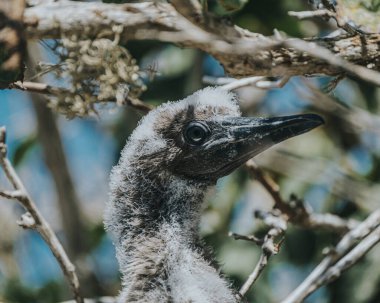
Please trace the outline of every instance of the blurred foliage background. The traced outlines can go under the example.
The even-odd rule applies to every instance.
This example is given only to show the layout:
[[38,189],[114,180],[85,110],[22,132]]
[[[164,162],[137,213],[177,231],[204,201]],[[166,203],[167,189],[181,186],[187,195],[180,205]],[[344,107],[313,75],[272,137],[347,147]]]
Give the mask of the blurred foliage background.
[[[121,148],[143,114],[132,108],[103,105],[97,107],[98,117],[68,119],[47,109],[42,98],[15,91],[0,91],[0,124],[7,126],[9,155],[24,183],[46,218],[52,225],[77,266],[86,296],[117,295],[120,288],[118,268],[112,244],[103,229],[102,212],[107,196],[109,171],[117,161]],[[361,219],[380,205],[380,122],[379,111],[380,89],[352,79],[344,79],[331,94],[324,93],[331,77],[294,78],[283,88],[266,91],[249,87],[238,90],[244,115],[274,116],[316,111],[326,119],[326,125],[312,132],[285,142],[255,158],[258,164],[269,171],[281,187],[281,194],[286,200],[292,193],[302,198],[317,212],[331,212],[340,216]],[[235,241],[227,236],[229,231],[245,234],[260,233],[263,227],[260,222],[253,219],[254,209],[270,209],[273,203],[270,197],[258,183],[250,179],[244,168],[219,181],[215,194],[209,197],[202,221],[201,232],[207,243],[214,248],[218,260],[235,287],[239,287],[254,268],[261,250],[249,242]],[[38,234],[29,230],[21,230],[15,222],[24,211],[15,203],[0,198],[0,301],[25,303],[42,302],[59,302],[71,297],[59,267],[49,250]],[[126,47],[139,66],[147,89],[140,98],[153,106],[169,100],[178,100],[204,86],[201,78],[206,75],[216,77],[225,76],[222,66],[210,56],[197,50],[179,48],[174,45],[152,41],[138,42],[130,41]],[[333,231],[307,230],[290,226],[280,253],[271,259],[268,267],[250,292],[248,302],[278,302],[301,282],[322,257],[322,249],[336,243],[339,238]],[[271,35],[274,28],[293,36],[302,37],[322,35],[328,31],[331,25],[320,19],[300,21],[288,16],[287,12],[308,9],[308,1],[296,0],[208,1],[209,10],[251,31]],[[362,261],[336,281],[313,294],[307,301],[311,303],[380,303],[380,247],[375,247]],[[46,61],[56,60],[49,41],[41,41],[39,48],[34,50]],[[1,188],[7,187],[7,180],[0,174]],[[50,80],[60,84],[64,79],[55,78]]]

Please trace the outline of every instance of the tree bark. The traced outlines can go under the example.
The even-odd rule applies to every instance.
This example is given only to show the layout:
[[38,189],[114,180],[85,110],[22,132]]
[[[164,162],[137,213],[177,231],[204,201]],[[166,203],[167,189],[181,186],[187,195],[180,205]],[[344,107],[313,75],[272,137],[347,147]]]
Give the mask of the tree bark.
[[380,70],[380,34],[370,34],[363,36],[350,36],[330,38],[315,38],[306,40],[331,52],[324,56],[319,56],[311,49],[307,51],[298,48],[293,39],[285,39],[280,40],[247,31],[241,28],[223,23],[217,24],[215,20],[208,25],[215,28],[219,26],[222,30],[212,30],[208,31],[196,25],[177,12],[172,5],[160,3],[149,3],[111,4],[88,2],[60,1],[51,3],[45,3],[26,9],[24,17],[28,38],[58,38],[80,32],[84,35],[95,37],[100,33],[104,37],[114,38],[114,33],[111,29],[113,25],[119,25],[123,27],[122,36],[122,43],[132,39],[141,40],[151,39],[176,43],[185,47],[198,48],[215,56],[221,63],[229,75],[236,77],[241,77],[253,75],[274,76],[316,74],[334,75],[343,71],[350,73],[341,62],[336,64],[330,57],[336,57],[341,61],[366,67],[370,74],[369,79],[374,78],[372,72]]

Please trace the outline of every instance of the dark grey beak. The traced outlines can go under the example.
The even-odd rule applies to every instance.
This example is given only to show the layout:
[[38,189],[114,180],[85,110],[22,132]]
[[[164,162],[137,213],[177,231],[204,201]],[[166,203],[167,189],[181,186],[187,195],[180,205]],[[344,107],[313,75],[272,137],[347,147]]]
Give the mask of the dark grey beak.
[[254,141],[257,143],[266,144],[271,143],[272,145],[278,143],[287,139],[307,132],[324,123],[324,120],[319,116],[315,114],[303,114],[301,115],[297,115],[280,117],[266,118],[252,118],[238,117],[230,119],[230,135],[237,141]]
[[304,114],[298,115],[269,118],[230,117],[224,119],[221,125],[224,130],[228,132],[224,147],[214,154],[218,156],[223,153],[224,155],[229,154],[234,150],[234,156],[222,166],[218,173],[221,175],[226,175],[245,162],[263,151],[280,142],[290,138],[307,132],[324,123],[324,121],[320,116],[313,114]]

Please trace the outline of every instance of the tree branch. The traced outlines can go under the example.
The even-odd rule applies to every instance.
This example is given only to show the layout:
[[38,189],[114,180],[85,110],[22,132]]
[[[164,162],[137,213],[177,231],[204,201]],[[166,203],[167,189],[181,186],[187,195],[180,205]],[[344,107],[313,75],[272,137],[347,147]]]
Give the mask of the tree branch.
[[[300,39],[289,39],[283,43],[289,47],[296,49],[299,51],[304,52],[316,58],[320,59],[324,61],[332,66],[338,67],[349,74],[355,76],[359,78],[380,87],[380,73],[374,70],[359,65],[353,64],[344,59],[340,56],[337,56],[326,48],[313,43],[306,42]],[[367,46],[363,45],[363,53]],[[369,63],[367,66],[371,66]],[[359,37],[356,38],[359,39]],[[355,47],[355,45],[352,46]]]
[[[296,303],[301,302],[311,293],[321,286],[330,282],[339,277],[342,272],[350,267],[354,264],[370,249],[380,241],[380,209],[376,211],[360,224],[354,220],[345,220],[335,215],[329,214],[316,214],[306,207],[303,202],[292,196],[291,203],[287,203],[281,198],[278,185],[271,177],[266,175],[251,159],[245,164],[249,171],[264,187],[272,197],[275,202],[272,212],[255,211],[255,216],[263,220],[265,224],[271,227],[271,228],[263,240],[252,235],[247,236],[230,233],[230,236],[237,240],[239,239],[253,242],[262,247],[262,253],[257,265],[240,290],[240,300],[255,282],[266,266],[270,257],[278,252],[281,243],[275,244],[272,240],[278,236],[284,234],[288,222],[308,228],[325,228],[339,233],[347,232],[335,249],[331,250],[329,254],[311,274],[283,303]],[[354,249],[350,250],[358,240],[363,240]]]
[[263,172],[256,164],[253,160],[249,160],[246,164],[246,166],[251,175],[259,182],[260,182],[272,197],[275,203],[273,207],[274,209],[278,209],[282,214],[286,216],[287,220],[292,223],[303,227],[312,229],[319,228],[332,230],[338,233],[345,232],[357,226],[358,222],[354,220],[345,220],[333,214],[315,214],[300,200],[293,196],[291,199],[290,204],[284,201],[280,194],[280,189],[277,183],[268,175]]
[[344,236],[334,248],[330,250],[328,254],[312,272],[287,298],[282,301],[282,303],[298,303],[303,301],[310,294],[323,285],[335,280],[344,271],[360,260],[362,256],[368,252],[374,245],[380,242],[380,208],[371,214],[368,218],[346,234]]
[[287,228],[287,223],[285,219],[280,215],[276,216],[270,213],[256,212],[256,216],[262,219],[270,228],[269,230],[263,239],[259,239],[254,236],[245,236],[232,233],[233,234],[229,234],[236,239],[241,239],[251,241],[260,246],[262,251],[259,259],[257,264],[254,269],[245,282],[241,288],[238,295],[238,299],[242,299],[259,277],[267,265],[270,257],[278,253],[282,243],[282,238],[279,242],[275,242],[278,237],[283,235]]
[[302,11],[298,12],[294,11],[290,11],[288,12],[289,16],[293,16],[301,20],[314,17],[335,17],[335,13],[332,12],[327,9],[317,9],[319,10],[309,11]]
[[205,25],[206,22],[204,14],[203,14],[201,5],[199,1],[197,0],[171,0],[170,2],[177,11],[186,18],[196,25]]
[[[10,89],[18,89],[24,91],[50,95],[55,95],[68,93],[67,89],[60,87],[56,87],[49,85],[45,83],[24,81],[26,82],[17,81],[17,82],[12,83],[7,87]],[[128,95],[120,96],[123,98],[120,100],[108,100],[111,102],[115,102],[121,105],[126,103],[127,105],[145,113],[149,112],[153,108],[149,105],[144,103],[144,102],[137,98],[132,97]]]
[[[121,37],[122,42],[133,39],[142,40],[151,39],[177,43],[186,47],[198,48],[215,56],[223,65],[227,73],[234,77],[259,76],[286,76],[312,74],[323,74],[334,75],[346,71],[377,85],[380,83],[379,76],[375,71],[380,70],[380,34],[368,34],[361,36],[340,37],[339,39],[323,38],[311,39],[304,41],[309,47],[299,43],[297,39],[287,39],[281,41],[245,30],[234,26],[221,23],[216,25],[224,28],[223,33],[207,31],[191,22],[177,12],[172,5],[163,3],[108,4],[95,2],[58,1],[51,3],[43,3],[26,9],[25,16],[26,31],[29,38],[59,38],[63,34],[69,34],[79,31],[86,35],[95,37],[100,33],[105,37],[112,37],[114,33],[110,29],[114,24],[123,26]],[[329,50],[321,54],[319,47],[315,52],[314,44]],[[369,66],[359,68],[355,65]],[[181,11],[187,16],[187,12]],[[178,4],[177,7],[184,7]]]
[[64,249],[48,223],[41,214],[34,202],[28,193],[19,177],[7,157],[7,147],[5,141],[5,127],[0,127],[0,165],[3,169],[8,179],[14,188],[14,192],[4,191],[0,192],[0,195],[6,198],[18,200],[20,203],[27,211],[18,222],[22,227],[35,229],[43,238],[48,245],[58,262],[71,287],[76,303],[84,303],[83,299],[80,295],[79,281],[75,272],[75,268],[69,259]]

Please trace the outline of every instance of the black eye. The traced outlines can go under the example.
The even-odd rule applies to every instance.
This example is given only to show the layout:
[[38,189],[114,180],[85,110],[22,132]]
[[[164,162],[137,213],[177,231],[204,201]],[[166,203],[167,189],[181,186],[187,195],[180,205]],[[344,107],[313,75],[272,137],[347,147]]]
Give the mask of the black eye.
[[207,138],[210,134],[210,131],[208,127],[204,122],[198,122],[190,122],[186,127],[184,131],[184,137],[187,143],[194,145],[201,145]]

